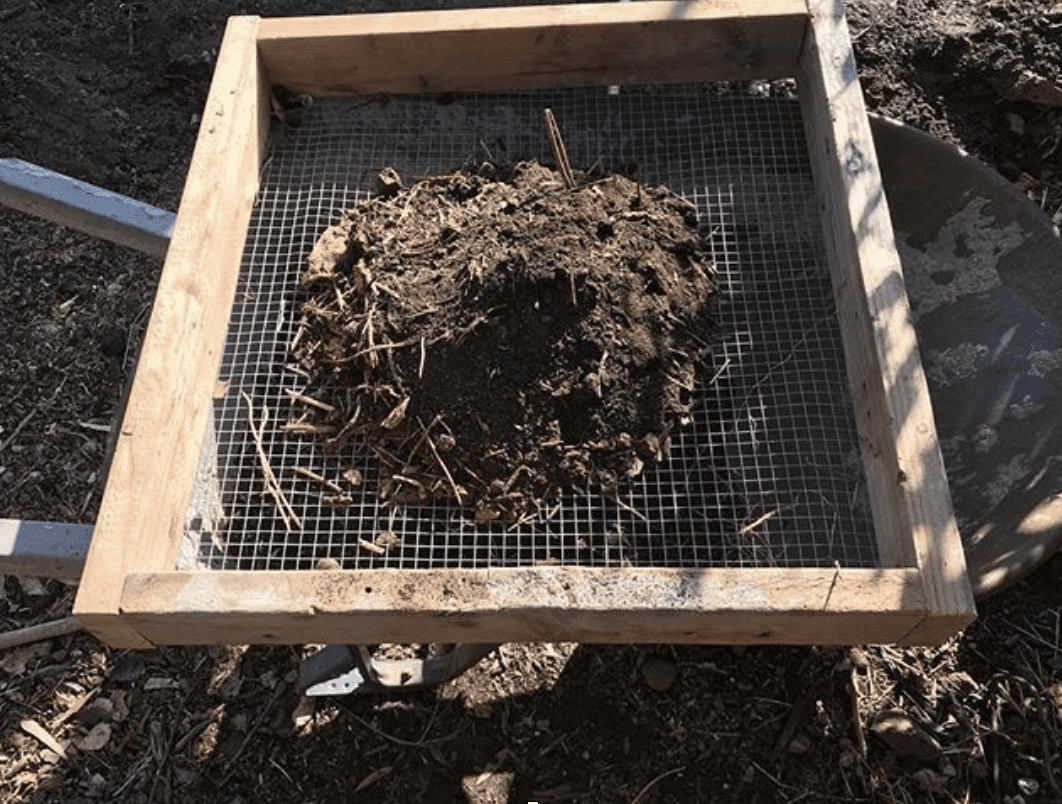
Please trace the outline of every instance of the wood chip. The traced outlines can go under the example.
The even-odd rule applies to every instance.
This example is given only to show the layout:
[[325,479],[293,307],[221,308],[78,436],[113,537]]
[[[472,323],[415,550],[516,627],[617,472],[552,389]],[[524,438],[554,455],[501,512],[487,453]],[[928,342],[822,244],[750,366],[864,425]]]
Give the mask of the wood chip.
[[63,745],[61,744],[42,726],[34,720],[31,719],[21,720],[20,726],[25,732],[36,739],[53,752],[63,758],[66,758],[66,751]]
[[359,539],[359,547],[369,553],[376,555],[386,555],[386,549],[372,542],[370,542],[364,539]]
[[75,743],[79,750],[90,752],[99,750],[105,747],[110,741],[112,734],[112,729],[109,723],[104,722],[100,722],[93,727],[89,732]]
[[406,411],[410,401],[410,397],[405,397],[384,419],[380,424],[380,427],[386,430],[393,430],[405,421]]
[[71,717],[80,712],[87,702],[92,699],[98,690],[85,692],[66,700],[65,710],[51,721],[49,725],[51,729],[55,729]]
[[376,783],[390,775],[394,770],[393,766],[384,766],[371,773],[362,780],[355,789],[354,793],[359,792]]
[[50,652],[51,648],[47,642],[41,642],[5,652],[0,660],[0,670],[12,676],[20,676],[25,673],[29,665]]
[[161,677],[151,677],[144,683],[144,691],[169,690],[181,689],[181,683],[176,679]]
[[938,755],[942,749],[935,737],[927,731],[902,710],[888,710],[879,713],[874,719],[871,730],[874,735],[899,755],[922,759],[927,759]]
[[91,422],[79,421],[77,423],[79,427],[90,430],[103,433],[109,433],[111,429],[111,425]]

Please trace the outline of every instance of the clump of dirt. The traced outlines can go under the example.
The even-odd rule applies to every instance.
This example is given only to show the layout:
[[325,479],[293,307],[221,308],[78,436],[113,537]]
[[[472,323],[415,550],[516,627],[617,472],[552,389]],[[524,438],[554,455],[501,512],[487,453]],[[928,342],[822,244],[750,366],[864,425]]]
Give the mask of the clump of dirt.
[[405,189],[392,169],[379,175],[379,195],[347,212],[317,242],[300,281],[312,293],[305,303],[296,354],[317,379],[333,410],[294,425],[323,435],[332,451],[345,449],[354,434],[362,436],[383,466],[381,494],[399,504],[419,504],[438,496],[476,507],[476,520],[518,519],[562,486],[590,484],[609,493],[666,453],[670,428],[687,420],[700,362],[707,353],[712,269],[692,205],[661,187],[649,189],[619,174],[581,182],[571,190],[553,170],[534,162],[429,177]]

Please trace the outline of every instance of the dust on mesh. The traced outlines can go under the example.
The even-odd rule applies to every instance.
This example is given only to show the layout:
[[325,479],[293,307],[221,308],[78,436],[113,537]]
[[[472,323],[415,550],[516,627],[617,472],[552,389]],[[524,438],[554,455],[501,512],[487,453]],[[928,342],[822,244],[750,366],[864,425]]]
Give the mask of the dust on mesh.
[[[599,89],[466,96],[315,100],[272,152],[263,172],[260,198],[252,218],[221,371],[224,394],[214,405],[189,522],[186,565],[242,569],[306,569],[326,558],[348,568],[493,567],[547,563],[601,566],[718,567],[876,566],[876,550],[810,168],[796,101],[713,87],[623,88],[618,95]],[[689,424],[673,431],[667,460],[645,468],[614,497],[578,485],[525,521],[484,523],[448,499],[396,506],[380,497],[380,465],[366,449],[355,461],[326,453],[318,438],[283,431],[284,423],[297,419],[308,378],[291,355],[304,294],[298,280],[317,238],[348,209],[372,196],[381,169],[392,167],[406,182],[484,163],[551,159],[541,120],[545,107],[554,109],[573,166],[588,171],[625,173],[645,185],[663,185],[694,205],[715,273],[713,346],[692,394]],[[301,527],[287,526],[264,488],[262,453]],[[249,401],[261,431],[256,444],[244,399]]]

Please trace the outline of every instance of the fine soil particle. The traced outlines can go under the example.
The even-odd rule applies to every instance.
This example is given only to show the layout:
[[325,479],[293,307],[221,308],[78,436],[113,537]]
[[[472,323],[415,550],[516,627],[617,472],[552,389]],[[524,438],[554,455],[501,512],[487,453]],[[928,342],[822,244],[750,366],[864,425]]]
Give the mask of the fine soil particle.
[[670,429],[685,423],[710,332],[711,271],[692,205],[661,187],[648,189],[621,175],[587,179],[570,190],[553,170],[534,162],[431,177],[403,190],[393,170],[380,174],[379,195],[344,214],[317,242],[300,281],[309,292],[296,354],[320,383],[314,394],[336,408],[312,423],[333,450],[353,449],[349,437],[359,433],[382,463],[382,496],[400,504],[418,504],[439,496],[475,506],[476,520],[518,519],[562,486],[589,484],[613,495],[619,484],[665,454]]

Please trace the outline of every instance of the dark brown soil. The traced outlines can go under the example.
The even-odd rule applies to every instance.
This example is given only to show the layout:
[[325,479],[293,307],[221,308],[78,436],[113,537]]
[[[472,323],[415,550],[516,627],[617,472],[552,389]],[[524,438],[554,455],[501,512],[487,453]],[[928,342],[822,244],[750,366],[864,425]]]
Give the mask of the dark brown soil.
[[[0,802],[391,802],[688,804],[692,802],[979,802],[1036,804],[1062,801],[1062,558],[1057,556],[1036,574],[981,605],[980,620],[940,649],[683,646],[504,645],[465,676],[435,692],[321,702],[311,711],[293,690],[296,672],[309,647],[231,647],[119,652],[81,633],[0,653]],[[0,0],[0,156],[17,156],[171,209],[177,207],[225,18],[236,13],[280,15],[441,7],[441,3],[191,0],[172,3]],[[153,260],[0,207],[0,516],[94,522],[107,428],[128,378],[159,265]],[[1046,0],[851,0],[848,19],[869,108],[931,132],[980,157],[1022,188],[1057,224],[1062,222],[1062,108],[1027,73],[1059,85],[1062,6]],[[8,630],[68,615],[74,589],[57,581],[31,582],[8,577],[0,590],[0,628]],[[55,739],[63,754],[41,741],[41,732]]]
[[645,188],[622,176],[580,180],[570,191],[557,172],[533,162],[505,168],[484,164],[479,170],[426,179],[402,191],[392,170],[380,179],[387,193],[349,211],[317,241],[301,283],[315,292],[303,307],[304,325],[297,339],[299,359],[321,381],[335,411],[314,423],[334,451],[345,449],[352,434],[363,434],[384,468],[383,495],[398,503],[421,503],[438,496],[475,506],[477,521],[520,518],[562,487],[588,484],[614,495],[619,484],[665,454],[669,428],[683,424],[709,334],[707,309],[713,288],[693,206],[661,187]]
[[944,0],[865,0],[850,4],[849,18],[863,90],[870,109],[928,131],[957,145],[992,165],[1027,192],[1059,226],[1062,222],[1062,7],[1056,2],[1005,0],[948,2]]

